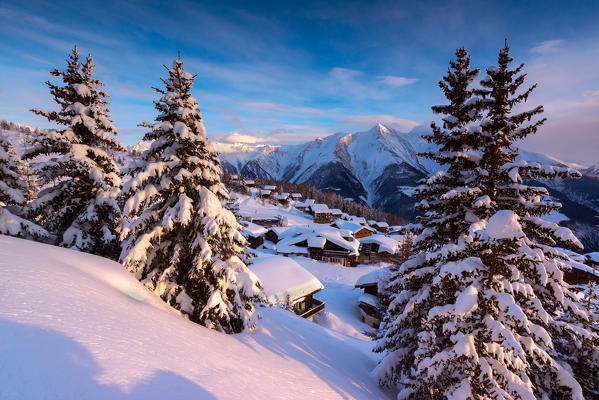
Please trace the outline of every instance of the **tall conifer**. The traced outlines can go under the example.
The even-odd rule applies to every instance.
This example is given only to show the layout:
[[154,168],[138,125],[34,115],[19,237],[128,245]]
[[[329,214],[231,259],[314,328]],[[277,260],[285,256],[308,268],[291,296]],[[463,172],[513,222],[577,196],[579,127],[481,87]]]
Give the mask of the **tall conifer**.
[[[588,329],[589,313],[580,307],[562,276],[569,258],[553,244],[580,247],[580,243],[568,229],[543,220],[541,216],[559,208],[560,204],[552,200],[545,189],[527,185],[526,181],[580,176],[577,172],[569,169],[516,161],[518,151],[513,142],[536,132],[545,120],[526,123],[542,113],[542,107],[519,113],[512,112],[515,106],[526,101],[534,87],[520,92],[524,79],[522,65],[512,71],[509,67],[511,60],[507,45],[499,54],[499,67],[487,67],[487,76],[481,82],[483,88],[475,91],[479,98],[463,104],[474,104],[485,113],[478,127],[471,126],[469,132],[477,133],[470,143],[466,138],[459,143],[468,143],[470,147],[454,153],[446,146],[452,139],[438,135],[433,125],[435,141],[440,147],[440,156],[428,155],[446,165],[448,170],[426,180],[417,190],[423,215],[411,228],[419,235],[415,241],[416,254],[401,266],[393,281],[395,293],[381,330],[378,349],[384,353],[376,372],[383,383],[397,383],[401,390],[398,398],[521,399],[549,398],[574,399],[597,395],[598,335]],[[453,169],[467,181],[447,180]],[[447,95],[452,105],[457,102]]]
[[76,46],[68,58],[66,71],[54,70],[50,72],[53,76],[61,78],[64,85],[57,85],[46,82],[60,110],[47,112],[37,109],[31,111],[47,118],[50,122],[65,126],[63,130],[41,132],[23,156],[32,160],[42,189],[35,200],[28,206],[28,214],[48,230],[57,235],[59,245],[76,248],[87,252],[111,258],[118,257],[119,245],[116,231],[120,215],[117,199],[121,184],[117,166],[108,154],[109,150],[124,150],[123,146],[114,136],[117,132],[110,119],[106,92],[101,89],[103,82],[93,78],[95,67],[92,57],[88,55],[84,63],[80,62]]
[[143,123],[153,130],[145,135],[144,140],[154,141],[151,146],[133,166],[132,173],[133,179],[125,184],[124,192],[127,197],[124,212],[131,217],[122,232],[125,241],[121,258],[126,268],[164,300],[195,322],[226,333],[236,333],[254,325],[255,311],[252,302],[261,294],[260,283],[239,257],[244,249],[245,241],[233,214],[220,205],[230,197],[221,181],[222,173],[217,155],[208,140],[197,101],[190,93],[195,77],[184,70],[180,59],[176,59],[168,70],[168,78],[162,80],[166,89],[154,89],[162,96],[154,104],[159,113],[154,124]]

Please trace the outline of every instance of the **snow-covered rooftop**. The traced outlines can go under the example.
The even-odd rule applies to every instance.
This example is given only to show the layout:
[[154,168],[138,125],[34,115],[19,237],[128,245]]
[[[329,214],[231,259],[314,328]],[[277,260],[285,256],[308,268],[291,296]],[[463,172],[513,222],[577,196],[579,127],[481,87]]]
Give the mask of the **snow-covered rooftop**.
[[341,215],[343,214],[341,210],[339,209],[330,209],[330,213],[336,215]]
[[362,303],[368,304],[374,307],[379,308],[380,306],[380,301],[376,296],[369,294],[363,294],[363,295],[359,297],[358,301]]
[[333,222],[339,229],[348,230],[354,233],[360,230],[361,229],[366,229],[372,232],[376,231],[372,228],[365,226],[353,221],[344,220],[342,219],[338,219]]
[[390,271],[389,267],[384,267],[379,269],[372,271],[363,275],[358,278],[355,284],[355,287],[370,285],[377,284],[380,282],[381,278],[386,278],[390,275]]
[[311,207],[312,211],[316,214],[328,214],[331,212],[327,205],[325,204],[313,204]]
[[267,189],[261,189],[260,192],[261,195],[270,195],[271,191]]
[[[325,243],[324,240],[328,240],[333,243],[347,250],[351,255],[358,255],[359,246],[359,242],[353,238],[345,239],[340,230],[326,225],[315,224],[310,226],[294,226],[278,237],[282,240],[277,245],[277,251],[280,253],[295,253],[289,250],[289,246],[295,246],[301,242],[306,241],[309,247],[323,248]],[[310,245],[312,242],[314,246]]]
[[326,238],[318,235],[319,236],[312,236],[308,238],[308,247],[316,248],[320,248],[320,249],[324,248],[324,246],[326,242]]
[[274,190],[276,190],[276,186],[272,185],[265,185],[263,189],[271,191]]
[[242,232],[244,235],[248,235],[256,237],[265,234],[267,231],[267,229],[261,226],[248,221],[241,221],[241,223],[243,227]]
[[269,256],[254,259],[254,263],[248,266],[259,278],[264,288],[264,293],[268,296],[269,300],[276,302],[284,302],[288,293],[291,300],[293,301],[320,290],[324,288],[321,282],[313,275],[298,264],[297,262],[290,258],[279,256]]
[[380,234],[376,234],[371,236],[358,239],[362,244],[375,243],[379,245],[378,253],[385,252],[392,254],[396,254],[399,250],[399,242],[393,238]]

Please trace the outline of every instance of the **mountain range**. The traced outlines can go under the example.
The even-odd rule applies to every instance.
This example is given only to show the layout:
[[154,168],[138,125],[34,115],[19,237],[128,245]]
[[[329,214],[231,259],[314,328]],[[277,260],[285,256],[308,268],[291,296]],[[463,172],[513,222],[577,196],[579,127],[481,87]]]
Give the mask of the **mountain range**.
[[[430,131],[423,127],[418,127],[407,133],[399,132],[381,123],[367,131],[352,133],[338,133],[301,144],[276,146],[234,145],[233,150],[220,154],[223,169],[230,173],[252,178],[264,178],[305,184],[336,192],[342,196],[384,211],[411,219],[415,216],[413,191],[419,180],[441,169],[439,165],[417,154],[424,151],[434,151],[435,147],[424,140],[420,135]],[[562,181],[535,182],[547,187],[551,195],[562,202],[562,209],[550,217],[567,225],[584,225],[586,230],[596,226],[599,230],[599,164],[589,167],[563,161],[549,155],[521,150],[519,158],[527,161],[578,168],[584,176],[579,180],[569,179]]]

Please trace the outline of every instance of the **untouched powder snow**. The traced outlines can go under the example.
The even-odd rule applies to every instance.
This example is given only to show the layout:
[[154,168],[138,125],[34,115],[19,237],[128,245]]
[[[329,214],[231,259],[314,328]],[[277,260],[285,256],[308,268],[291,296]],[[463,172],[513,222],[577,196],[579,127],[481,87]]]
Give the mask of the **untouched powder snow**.
[[369,375],[375,364],[374,358],[361,347],[371,343],[337,333],[277,308],[259,308],[262,317],[255,332],[235,335],[225,335],[185,320],[151,293],[117,263],[92,255],[0,235],[0,398],[10,399],[198,399],[331,399],[335,398],[380,399],[386,397]]

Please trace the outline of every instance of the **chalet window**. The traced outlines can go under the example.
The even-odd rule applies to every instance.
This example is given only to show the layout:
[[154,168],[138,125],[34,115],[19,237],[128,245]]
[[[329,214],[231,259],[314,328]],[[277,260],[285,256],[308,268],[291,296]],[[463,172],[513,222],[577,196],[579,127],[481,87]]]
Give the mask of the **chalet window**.
[[306,302],[304,299],[303,301],[295,303],[294,306],[294,311],[299,314],[299,313],[303,313],[306,309]]

